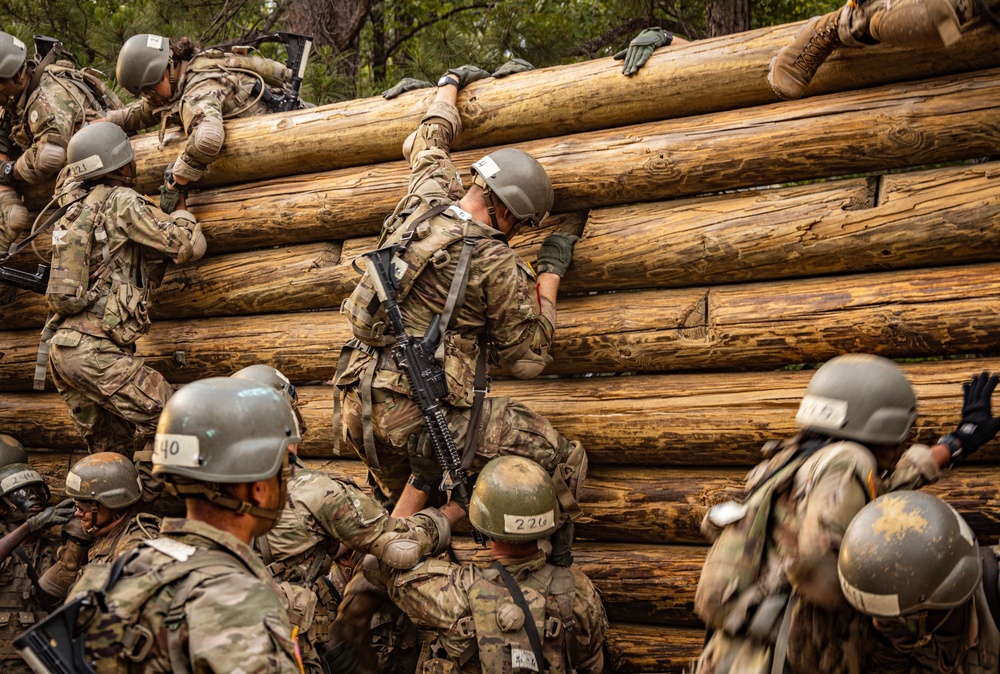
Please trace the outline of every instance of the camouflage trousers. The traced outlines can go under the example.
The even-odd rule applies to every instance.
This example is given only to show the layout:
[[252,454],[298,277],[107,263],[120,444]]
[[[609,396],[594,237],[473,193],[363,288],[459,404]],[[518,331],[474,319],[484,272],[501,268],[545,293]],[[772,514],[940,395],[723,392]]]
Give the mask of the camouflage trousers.
[[[892,4],[899,4],[898,0],[867,0],[869,1],[856,3],[861,11],[852,11],[849,16],[849,28],[851,35],[857,40],[864,42],[870,39],[869,20],[876,12],[889,9]],[[954,10],[959,23],[962,27],[963,32],[971,28],[973,20],[979,16],[979,10],[976,6],[975,0],[945,0]],[[986,6],[995,12],[1000,8],[1000,0],[985,0]]]
[[[586,455],[579,443],[568,441],[557,432],[546,418],[532,411],[526,406],[509,398],[487,396],[483,404],[474,456],[469,467],[471,472],[478,473],[488,461],[502,455],[520,455],[535,461],[556,478],[557,490],[563,482],[573,498],[578,501],[587,469]],[[434,464],[433,450],[425,433],[423,417],[416,402],[405,395],[384,389],[373,389],[372,421],[378,465],[373,465],[365,453],[363,438],[363,420],[361,399],[356,385],[347,389],[343,406],[342,431],[366,464],[381,491],[394,501],[398,499],[411,473],[410,456],[419,457],[421,465]],[[464,448],[469,430],[471,412],[469,408],[446,407],[445,415],[460,452]]]
[[170,385],[160,373],[144,364],[143,360],[109,339],[97,337],[66,329],[59,329],[51,339],[50,358],[52,376],[57,389],[67,403],[71,418],[86,442],[90,453],[112,451],[126,456],[134,461],[141,474],[145,492],[144,499],[148,500],[163,490],[162,481],[150,475],[152,443],[160,413],[172,393]]

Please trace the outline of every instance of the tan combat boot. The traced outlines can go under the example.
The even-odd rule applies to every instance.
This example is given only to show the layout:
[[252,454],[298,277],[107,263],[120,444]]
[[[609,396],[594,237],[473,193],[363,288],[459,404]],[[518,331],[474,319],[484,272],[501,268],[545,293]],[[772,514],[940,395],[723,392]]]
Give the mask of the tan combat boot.
[[775,93],[784,100],[800,99],[818,69],[833,51],[844,45],[838,33],[838,20],[841,10],[837,10],[831,13],[814,18],[800,30],[792,43],[781,50],[771,61],[768,76],[768,81]]
[[937,47],[948,46],[959,40],[961,35],[959,18],[950,0],[898,0],[894,2],[886,2],[885,6],[870,13],[869,32],[872,37],[880,42],[890,45],[904,47]]

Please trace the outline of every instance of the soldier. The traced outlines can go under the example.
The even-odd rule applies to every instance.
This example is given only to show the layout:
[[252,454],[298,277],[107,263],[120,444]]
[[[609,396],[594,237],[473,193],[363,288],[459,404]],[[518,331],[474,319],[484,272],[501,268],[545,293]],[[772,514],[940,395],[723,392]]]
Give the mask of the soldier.
[[846,529],[840,551],[838,569],[843,592],[852,607],[870,618],[873,635],[870,645],[874,651],[866,661],[869,674],[996,674],[1000,657],[1000,637],[996,611],[1000,608],[997,570],[1000,547],[977,546],[974,534],[959,514],[949,505],[933,495],[909,491],[883,495],[863,508]]
[[688,41],[675,35],[671,32],[658,27],[651,27],[642,31],[630,42],[628,47],[616,53],[612,58],[623,61],[623,75],[632,76],[645,64],[656,49],[689,43]]
[[121,108],[121,103],[112,91],[90,72],[74,68],[70,61],[54,60],[63,54],[60,43],[43,37],[40,44],[47,44],[50,51],[43,57],[28,61],[25,44],[8,33],[0,32],[0,119],[0,250],[5,251],[29,224],[28,214],[17,192],[27,185],[52,183],[67,161],[67,146],[72,135],[86,124],[103,116],[107,110]]
[[791,100],[802,96],[815,74],[832,52],[843,47],[862,47],[879,43],[908,48],[941,48],[957,41],[979,16],[1000,30],[1000,19],[993,12],[1000,4],[997,0],[871,0],[861,2],[851,0],[843,8],[813,19],[801,29],[791,44],[782,49],[771,62],[768,79],[774,92],[782,99]]
[[153,296],[165,273],[167,258],[178,264],[201,258],[207,244],[193,215],[183,209],[167,215],[129,186],[135,173],[134,154],[125,132],[113,124],[99,121],[84,128],[70,141],[60,200],[71,207],[53,228],[52,270],[46,299],[53,314],[45,327],[52,335],[49,341],[52,377],[91,452],[117,451],[137,462],[146,490],[144,500],[151,500],[163,487],[149,475],[152,439],[159,415],[172,390],[162,375],[134,355],[134,343],[150,326],[149,312]]
[[[341,544],[356,550],[377,554],[393,567],[410,568],[426,556],[439,554],[449,547],[451,527],[441,513],[432,507],[405,519],[390,517],[386,510],[348,480],[332,478],[323,472],[307,469],[297,461],[297,446],[289,445],[293,457],[292,474],[288,482],[288,499],[280,519],[266,535],[257,539],[257,546],[265,562],[290,601],[293,624],[297,626],[304,663],[307,669],[318,673],[322,671],[315,645],[327,642],[330,636],[330,626],[346,587],[347,577],[340,565],[331,566]],[[271,386],[283,394],[295,409],[298,403],[294,387],[277,369],[263,365],[253,365],[231,376]],[[393,541],[413,541],[413,546]]]
[[58,604],[59,598],[46,595],[38,585],[38,576],[44,573],[54,562],[59,538],[50,534],[50,528],[68,522],[73,514],[72,502],[67,499],[57,506],[45,507],[50,495],[48,488],[40,474],[25,463],[11,463],[0,469],[0,511],[6,534],[0,541],[0,617],[0,669],[6,673],[27,674],[32,671],[13,647],[12,642],[17,635],[45,616],[47,611]]
[[118,560],[112,571],[105,565],[89,565],[72,593],[102,592],[109,612],[98,615],[83,635],[87,658],[113,663],[122,658],[141,665],[142,671],[237,672],[299,672],[292,629],[271,577],[249,545],[254,538],[264,535],[279,519],[284,506],[289,465],[288,447],[299,441],[296,419],[288,403],[273,389],[253,382],[213,377],[183,386],[166,404],[157,429],[154,471],[166,478],[170,489],[186,499],[187,519],[164,519],[160,538],[146,541]]
[[[941,469],[970,455],[997,433],[1000,422],[990,414],[990,396],[998,380],[985,373],[967,383],[960,427],[931,447],[913,444],[899,460],[900,449],[916,417],[916,397],[909,382],[893,362],[871,355],[838,356],[821,367],[810,381],[796,418],[801,433],[788,441],[764,445],[765,460],[747,475],[745,502],[720,504],[710,509],[701,527],[714,543],[706,559],[695,600],[696,613],[709,625],[709,635],[695,671],[700,674],[787,672],[864,672],[858,647],[862,640],[856,615],[844,599],[835,570],[841,539],[849,522],[865,504],[884,491],[918,487],[939,478]],[[896,468],[884,485],[879,472]]]
[[66,476],[66,493],[75,503],[76,517],[63,527],[63,544],[58,553],[58,561],[40,577],[40,585],[49,595],[64,599],[77,578],[81,569],[86,563],[111,563],[143,541],[156,537],[159,532],[160,519],[150,514],[138,512],[142,493],[141,479],[134,464],[122,455],[110,452],[102,452],[85,457],[72,466]]
[[[466,193],[450,156],[450,147],[461,126],[456,104],[459,88],[490,75],[470,65],[447,72],[439,81],[436,97],[420,126],[404,143],[404,154],[412,166],[408,194],[387,221],[379,245],[406,243],[395,264],[410,271],[401,277],[400,307],[409,334],[422,335],[439,314],[442,336],[436,354],[446,372],[448,396],[441,404],[465,466],[475,472],[497,455],[517,453],[539,462],[555,478],[565,519],[579,517],[577,501],[587,468],[586,454],[580,443],[565,440],[545,418],[506,397],[486,397],[488,360],[496,361],[517,378],[534,378],[552,360],[548,352],[554,336],[558,286],[569,265],[576,236],[556,232],[544,239],[534,271],[509,248],[508,240],[524,226],[537,227],[553,206],[553,189],[544,168],[526,152],[510,148],[492,153],[472,165],[473,184]],[[424,429],[424,421],[404,372],[390,356],[391,334],[386,334],[386,315],[379,303],[370,276],[365,275],[342,308],[355,334],[342,354],[336,382],[343,405],[342,432],[363,459],[381,494],[397,503],[392,515],[407,516],[419,511],[441,482],[442,471]],[[466,514],[453,502],[442,509],[453,523]],[[568,524],[560,534],[573,540]]]
[[391,571],[388,582],[390,597],[419,625],[433,630],[433,640],[424,646],[417,672],[496,672],[517,671],[590,673],[603,671],[603,637],[607,622],[599,595],[590,580],[576,568],[551,566],[537,543],[555,531],[559,518],[559,505],[553,481],[539,465],[521,456],[496,457],[482,469],[472,493],[469,517],[472,526],[490,540],[491,567],[458,564],[442,559],[430,559],[412,570]]
[[199,51],[188,37],[174,42],[160,35],[140,34],[127,39],[117,59],[116,76],[120,86],[141,99],[121,110],[109,113],[106,119],[130,131],[145,129],[160,123],[161,142],[168,121],[178,122],[188,138],[184,150],[167,170],[161,191],[160,208],[167,212],[183,206],[189,183],[198,181],[221,152],[225,139],[224,119],[260,115],[269,112],[262,98],[270,87],[280,89],[291,80],[292,74],[284,65],[257,55],[236,55],[217,49]]

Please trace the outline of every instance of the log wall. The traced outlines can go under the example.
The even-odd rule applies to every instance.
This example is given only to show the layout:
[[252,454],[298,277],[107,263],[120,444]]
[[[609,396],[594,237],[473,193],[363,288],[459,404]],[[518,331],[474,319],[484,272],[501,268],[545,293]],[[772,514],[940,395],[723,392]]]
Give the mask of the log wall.
[[[698,526],[708,506],[741,495],[743,475],[758,460],[761,443],[794,433],[794,414],[814,364],[846,352],[872,352],[900,359],[921,400],[912,441],[931,443],[958,420],[962,381],[982,370],[1000,370],[1000,163],[982,159],[1000,155],[1000,33],[978,26],[948,50],[846,49],[827,62],[803,101],[778,102],[765,81],[768,62],[801,26],[795,23],[658,51],[636,77],[622,78],[617,63],[604,59],[473,84],[459,96],[464,128],[454,157],[462,170],[489,149],[516,142],[546,165],[557,191],[553,227],[582,235],[562,290],[553,363],[538,381],[513,381],[494,371],[493,394],[513,396],[546,415],[565,436],[582,441],[591,458],[576,558],[601,591],[611,620],[607,645],[612,672],[681,672],[697,655],[703,636],[691,605],[706,547]],[[420,90],[391,101],[368,99],[228,123],[224,154],[189,200],[210,242],[207,258],[169,271],[157,298],[154,327],[137,350],[177,385],[265,361],[295,381],[310,431],[300,450],[317,467],[364,482],[361,463],[349,448],[335,449],[330,381],[348,329],[337,309],[356,281],[352,260],[372,246],[381,221],[404,193],[406,173],[398,148],[434,95]],[[58,393],[30,391],[36,346],[46,311],[41,298],[24,293],[0,311],[0,429],[21,438],[58,494],[68,466],[85,451]],[[958,507],[984,541],[1000,539],[1000,443],[993,443],[931,489]],[[152,192],[181,139],[171,130],[160,148],[153,133],[135,138],[141,187]],[[513,247],[530,262],[547,229],[518,237]],[[454,545],[461,559],[485,559],[469,539]],[[38,192],[28,202],[37,209],[48,197]],[[16,264],[30,269],[35,261],[26,254]]]

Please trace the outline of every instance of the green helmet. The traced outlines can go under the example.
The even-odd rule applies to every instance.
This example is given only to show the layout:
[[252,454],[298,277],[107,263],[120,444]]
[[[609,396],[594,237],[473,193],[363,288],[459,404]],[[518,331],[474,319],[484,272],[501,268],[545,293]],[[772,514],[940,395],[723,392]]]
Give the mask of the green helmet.
[[101,452],[87,456],[72,466],[67,475],[66,482],[66,493],[68,497],[81,501],[95,501],[112,510],[122,509],[135,503],[141,498],[142,486],[138,471],[132,461],[119,454],[111,452]]
[[167,37],[151,34],[139,34],[127,39],[119,53],[116,68],[116,77],[120,85],[134,96],[139,96],[143,89],[154,85],[161,81],[170,61],[170,42]]
[[0,434],[0,468],[1,468],[13,463],[27,464],[28,460],[27,453],[21,442],[11,436]]
[[557,529],[560,513],[556,490],[551,478],[541,466],[532,460],[520,456],[508,455],[492,459],[479,474],[470,499],[469,519],[472,526],[489,538],[502,542],[515,543],[540,539],[549,536]]
[[44,487],[46,497],[46,501],[49,497],[49,489],[42,476],[35,470],[25,463],[14,463],[0,469],[0,497],[6,497],[9,493],[30,485],[38,484]]
[[471,168],[472,173],[482,178],[489,190],[498,197],[511,213],[519,220],[524,220],[531,226],[538,226],[552,209],[554,198],[553,187],[545,169],[529,154],[517,148],[504,148],[491,153],[473,164]]
[[809,383],[796,417],[798,427],[834,437],[875,444],[898,445],[906,439],[916,418],[916,395],[910,383],[897,365],[888,359],[868,354],[851,354],[837,357],[829,361],[816,371]]
[[0,32],[0,79],[9,79],[15,77],[24,65],[27,57],[27,52],[25,44],[18,38],[5,32]]
[[287,446],[300,442],[296,419],[287,398],[272,387],[252,380],[217,377],[193,382],[181,388],[169,399],[159,418],[153,453],[153,473],[171,478],[185,478],[198,482],[223,483],[245,483],[268,479],[280,472],[287,455]]
[[291,383],[288,378],[275,368],[262,364],[257,364],[246,367],[231,375],[232,378],[249,380],[268,385],[273,387],[284,394],[290,403],[294,405],[298,401],[295,387]]
[[838,568],[841,586],[848,601],[860,612],[876,617],[887,618],[904,616],[923,610],[948,609],[961,605],[970,599],[981,581],[982,569],[978,548],[972,530],[954,509],[935,496],[917,491],[900,491],[879,497],[859,511],[846,530],[839,553]]
[[134,153],[127,135],[120,127],[110,122],[97,122],[85,126],[72,136],[67,147],[67,168],[74,179],[85,180],[96,178],[110,173],[134,161]]

